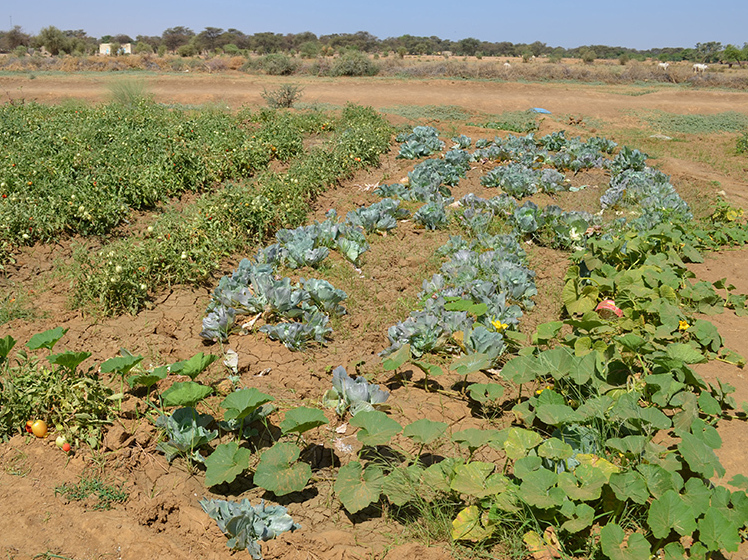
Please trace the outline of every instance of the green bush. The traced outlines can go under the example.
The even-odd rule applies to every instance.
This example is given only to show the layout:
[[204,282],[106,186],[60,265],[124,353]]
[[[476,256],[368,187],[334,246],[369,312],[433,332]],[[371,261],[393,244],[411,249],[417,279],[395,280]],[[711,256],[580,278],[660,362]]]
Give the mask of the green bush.
[[266,73],[270,75],[289,75],[295,72],[298,65],[292,58],[284,54],[278,53],[265,55],[261,60],[261,66]]
[[333,76],[372,76],[378,74],[379,67],[363,53],[355,51],[351,51],[343,55],[334,62],[330,74]]
[[289,108],[293,106],[293,104],[301,98],[303,88],[294,84],[283,84],[278,89],[269,91],[264,88],[261,96],[268,104],[269,108]]
[[736,152],[739,154],[748,153],[748,131],[739,136],[736,142]]

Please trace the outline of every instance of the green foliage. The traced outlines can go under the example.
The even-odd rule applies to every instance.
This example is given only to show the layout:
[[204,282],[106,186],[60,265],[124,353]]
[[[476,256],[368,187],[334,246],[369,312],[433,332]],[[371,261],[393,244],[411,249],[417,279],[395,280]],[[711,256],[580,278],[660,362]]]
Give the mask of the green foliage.
[[471,123],[477,126],[490,129],[503,130],[520,133],[532,132],[538,129],[537,115],[530,111],[508,111],[494,117],[482,124],[476,123]]
[[284,532],[300,528],[287,513],[287,509],[281,506],[266,505],[263,501],[257,506],[252,506],[248,500],[244,499],[239,502],[234,502],[223,500],[210,500],[205,498],[199,501],[202,508],[211,518],[215,520],[222,532],[229,537],[227,544],[232,550],[242,550],[246,549],[255,560],[261,560],[262,556],[259,541],[265,541],[271,539]]
[[205,487],[211,487],[223,483],[230,483],[234,481],[236,477],[248,468],[251,454],[250,450],[239,446],[235,441],[223,444],[219,444],[216,448],[204,461],[206,467],[205,482]]
[[66,483],[55,488],[55,495],[61,495],[67,499],[73,501],[78,501],[89,500],[92,495],[96,498],[94,502],[89,501],[93,510],[110,510],[114,504],[127,502],[128,494],[124,488],[124,483],[118,486],[105,483],[99,476],[80,476],[79,482],[75,484]]
[[654,129],[663,133],[702,134],[708,134],[726,132],[744,132],[748,126],[748,117],[741,113],[730,111],[706,115],[702,114],[678,114],[661,111],[649,111],[639,116]]
[[311,465],[299,461],[300,449],[295,445],[291,443],[278,442],[271,448],[263,452],[256,468],[253,480],[255,484],[279,496],[303,490],[312,475]]
[[200,401],[213,392],[213,389],[195,382],[190,381],[188,382],[176,382],[161,394],[162,402],[164,406],[170,407],[174,406],[176,407],[193,406]]
[[291,108],[302,96],[303,87],[293,84],[282,84],[278,89],[268,91],[268,90],[264,88],[260,96],[267,102],[268,106],[272,109],[287,108]]
[[[93,447],[97,447],[102,435],[102,428],[111,421],[113,414],[112,391],[101,380],[94,368],[79,371],[78,366],[90,355],[86,352],[64,352],[47,357],[53,368],[41,365],[38,359],[29,356],[23,351],[19,352],[15,366],[11,366],[7,357],[16,342],[10,335],[0,339],[0,438],[5,439],[23,431],[27,420],[37,418],[44,419],[50,427],[66,435],[70,441],[84,442]],[[27,345],[31,348],[51,350],[64,334],[64,329],[57,328],[33,336]]]
[[743,154],[748,153],[748,132],[744,132],[736,139],[736,152],[739,154]]
[[260,61],[260,66],[268,75],[289,75],[295,72],[298,66],[295,60],[287,55],[280,53],[273,53],[264,56]]
[[349,51],[344,54],[335,60],[330,71],[330,75],[335,77],[340,76],[375,76],[379,71],[378,65],[374,62],[364,53],[357,51]]
[[199,451],[200,448],[216,438],[219,432],[207,429],[214,421],[213,416],[198,413],[193,407],[178,408],[170,415],[161,415],[156,421],[156,426],[163,430],[168,439],[158,444],[157,448],[164,453],[169,461],[180,455],[197,462],[205,462]]

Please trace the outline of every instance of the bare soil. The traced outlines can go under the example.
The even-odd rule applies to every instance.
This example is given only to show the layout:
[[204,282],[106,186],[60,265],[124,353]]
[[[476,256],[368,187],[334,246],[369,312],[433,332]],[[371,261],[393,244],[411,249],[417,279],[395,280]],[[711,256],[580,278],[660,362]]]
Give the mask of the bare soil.
[[[178,460],[170,465],[155,448],[156,431],[135,412],[133,399],[105,438],[102,452],[80,449],[69,459],[51,441],[18,436],[0,447],[0,553],[11,559],[50,558],[185,559],[246,557],[246,553],[232,553],[225,545],[226,539],[196,503],[204,496],[248,497],[254,501],[272,497],[244,482],[221,486],[215,495],[205,489],[202,474]],[[428,235],[403,222],[392,234],[374,241],[360,272],[349,289],[348,315],[341,320],[328,347],[296,354],[258,334],[232,338],[230,345],[239,355],[242,384],[273,394],[282,409],[284,403],[317,402],[330,383],[329,368],[342,364],[350,372],[372,374],[392,392],[393,416],[403,424],[424,417],[448,422],[453,428],[486,427],[490,420],[474,416],[461,398],[448,395],[459,378],[437,377],[430,393],[417,383],[423,375],[412,371],[396,377],[382,372],[378,353],[387,345],[385,317],[405,317],[422,281],[436,269],[432,251],[446,240],[446,234]],[[682,113],[748,112],[748,93],[730,91],[660,88],[644,95],[631,95],[632,86],[472,82],[455,80],[407,81],[395,79],[304,79],[304,101],[341,105],[350,101],[382,109],[399,105],[457,105],[469,111],[493,114],[543,106],[555,115],[543,121],[540,133],[566,129],[572,135],[599,132],[576,118],[602,121],[605,135],[615,140],[615,130],[639,125],[631,110],[654,109]],[[177,287],[158,295],[152,308],[133,316],[104,318],[68,308],[69,285],[56,269],[70,257],[70,241],[24,249],[0,285],[20,285],[35,291],[42,317],[30,322],[19,320],[0,326],[0,337],[10,334],[23,343],[34,333],[58,326],[70,329],[61,343],[65,349],[90,351],[95,364],[114,356],[124,347],[157,365],[188,358],[199,351],[220,351],[206,346],[198,335],[210,290]],[[335,560],[372,558],[437,560],[454,557],[448,543],[427,544],[410,539],[409,532],[384,512],[371,510],[348,516],[333,496],[329,451],[338,439],[355,446],[351,429],[339,436],[333,429],[341,423],[330,413],[331,426],[320,428],[311,436],[315,487],[280,501],[303,528],[262,545],[265,558]],[[143,75],[157,102],[186,104],[221,103],[232,107],[262,105],[261,91],[279,86],[279,79],[238,74],[204,75]],[[52,103],[74,100],[101,102],[108,100],[107,84],[118,77],[98,74],[0,76],[0,87],[9,98]],[[321,196],[312,217],[320,220],[329,207],[341,213],[377,200],[370,190],[379,182],[395,182],[412,168],[412,163],[394,159],[394,153],[386,157],[380,168],[364,172]],[[708,166],[661,157],[656,164],[671,175],[676,186],[686,182],[688,202],[716,194],[715,180],[731,202],[748,207],[748,183],[716,172]],[[539,286],[536,310],[525,318],[524,333],[559,314],[561,279],[568,264],[564,253],[530,246],[529,250]],[[54,492],[62,483],[77,482],[81,474],[96,474],[126,487],[130,499],[110,511],[96,511],[89,502],[70,502]],[[709,255],[705,263],[692,268],[699,278],[713,281],[725,276],[742,293],[748,293],[748,250],[726,250]],[[726,443],[718,453],[727,471],[722,483],[739,473],[748,475],[748,430],[743,419],[721,423],[719,429]],[[702,365],[698,371],[708,379],[717,377],[735,386],[737,402],[748,401],[748,387],[743,370],[717,362]],[[590,186],[582,192],[564,194],[554,201],[566,209],[590,209],[606,178],[592,174],[574,179]],[[748,321],[728,311],[708,318],[716,324],[728,345],[741,353]],[[468,192],[490,196],[478,182],[483,170],[476,166],[454,191],[456,199]],[[431,122],[445,131],[463,132],[474,137],[492,137],[493,132],[459,123]],[[225,263],[224,274],[233,270],[235,260]],[[391,117],[396,125],[409,123],[401,117]],[[495,460],[488,450],[477,459]],[[348,266],[339,260],[331,270]],[[744,549],[733,558],[746,558]]]

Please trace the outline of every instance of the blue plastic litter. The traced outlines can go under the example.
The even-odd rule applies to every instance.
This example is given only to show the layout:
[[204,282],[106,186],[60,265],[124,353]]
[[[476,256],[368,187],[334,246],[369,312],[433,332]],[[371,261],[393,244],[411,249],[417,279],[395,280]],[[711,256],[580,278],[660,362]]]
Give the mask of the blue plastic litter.
[[551,112],[545,109],[541,108],[533,108],[529,111],[536,113],[547,114],[551,114]]

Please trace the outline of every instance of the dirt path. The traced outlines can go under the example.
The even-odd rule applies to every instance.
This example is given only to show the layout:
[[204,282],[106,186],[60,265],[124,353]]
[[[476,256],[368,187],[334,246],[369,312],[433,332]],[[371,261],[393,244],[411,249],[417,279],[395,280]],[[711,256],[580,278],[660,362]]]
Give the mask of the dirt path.
[[181,74],[154,75],[85,73],[77,75],[41,74],[30,80],[28,75],[0,76],[0,90],[11,98],[51,102],[73,99],[102,102],[109,98],[109,84],[118,80],[142,80],[158,102],[192,104],[223,102],[233,107],[265,104],[260,95],[264,88],[272,90],[282,83],[298,83],[304,87],[303,101],[341,105],[350,102],[381,108],[399,105],[456,105],[467,109],[491,114],[540,107],[557,114],[583,115],[607,119],[622,119],[629,110],[654,109],[685,114],[736,111],[748,114],[748,92],[712,90],[691,90],[673,87],[648,88],[644,86],[592,86],[583,84],[547,83],[512,83],[465,81],[452,79],[408,80],[393,78],[351,78],[343,79],[296,77],[283,79],[269,76],[255,76],[238,73],[209,75]]

